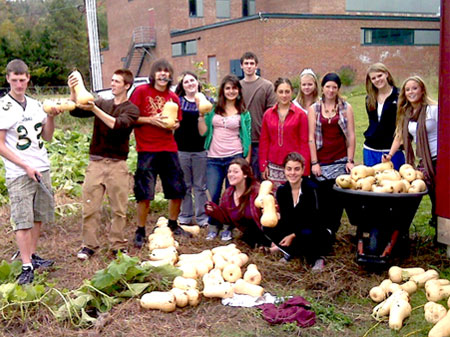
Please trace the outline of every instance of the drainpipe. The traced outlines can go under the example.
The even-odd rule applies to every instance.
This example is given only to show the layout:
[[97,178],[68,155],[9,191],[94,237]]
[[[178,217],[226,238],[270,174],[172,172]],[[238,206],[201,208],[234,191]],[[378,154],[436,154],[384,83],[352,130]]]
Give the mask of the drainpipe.
[[441,0],[440,50],[439,89],[439,109],[438,132],[438,158],[436,172],[436,212],[438,216],[437,237],[438,242],[447,245],[447,257],[450,257],[450,133],[447,131],[450,130],[450,56],[450,2],[446,0]]

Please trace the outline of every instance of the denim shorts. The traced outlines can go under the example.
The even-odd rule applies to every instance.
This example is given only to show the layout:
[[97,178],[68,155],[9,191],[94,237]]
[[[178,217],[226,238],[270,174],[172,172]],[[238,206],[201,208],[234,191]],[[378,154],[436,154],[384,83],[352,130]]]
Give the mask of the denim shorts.
[[165,198],[168,199],[182,199],[186,192],[186,188],[183,177],[183,172],[180,165],[177,152],[138,152],[138,158],[137,169],[135,175],[134,192],[137,201],[149,200],[153,200],[155,195],[155,188],[157,176],[159,176],[161,180]]
[[[33,180],[26,175],[15,178],[6,178],[6,184],[10,198],[11,210],[11,222],[14,230],[31,229],[36,222],[47,223],[54,221],[54,199],[47,195],[39,183]],[[42,176],[41,180],[52,194],[50,174],[48,170],[43,172],[41,172]]]

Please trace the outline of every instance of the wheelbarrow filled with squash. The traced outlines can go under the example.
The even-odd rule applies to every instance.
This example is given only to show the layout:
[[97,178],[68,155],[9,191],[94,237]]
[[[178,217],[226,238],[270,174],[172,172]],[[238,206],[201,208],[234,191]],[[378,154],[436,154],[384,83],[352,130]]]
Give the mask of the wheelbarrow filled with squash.
[[[423,196],[427,193],[426,186],[422,179],[423,177],[418,170],[414,176],[412,171],[403,172],[405,167],[413,169],[410,165],[403,166],[397,171],[383,164],[367,167],[368,171],[364,173],[365,165],[360,165],[353,168],[350,175],[339,176],[333,189],[339,193],[339,198],[346,212],[351,225],[356,226],[357,246],[356,258],[359,264],[380,265],[388,265],[392,256],[406,256],[409,252],[409,229]],[[370,185],[366,180],[370,180]]]

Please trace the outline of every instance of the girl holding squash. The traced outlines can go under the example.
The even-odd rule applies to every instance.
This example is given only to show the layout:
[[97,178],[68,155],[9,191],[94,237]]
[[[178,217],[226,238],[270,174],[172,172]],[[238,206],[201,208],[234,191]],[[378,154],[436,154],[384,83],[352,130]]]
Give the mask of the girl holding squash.
[[[397,110],[397,103],[399,91],[395,86],[394,80],[388,68],[383,63],[375,63],[368,68],[366,75],[366,89],[367,93],[366,100],[366,109],[369,121],[369,125],[366,131],[364,132],[365,140],[363,148],[364,164],[368,166],[372,166],[381,162],[383,154],[388,154],[389,150],[394,138]],[[399,170],[400,166],[405,163],[405,158],[402,151],[398,150],[392,158],[395,169]]]
[[[205,145],[207,152],[207,185],[212,201],[218,205],[223,183],[226,177],[228,167],[231,161],[236,158],[243,157],[249,160],[251,139],[251,118],[250,113],[246,109],[241,90],[241,85],[238,78],[231,74],[224,77],[219,88],[218,100],[214,109],[209,113],[199,117],[198,122],[199,134],[206,136]],[[219,233],[221,224],[210,218],[209,226],[209,230],[206,240],[214,240]],[[221,234],[221,241],[228,241],[232,239],[232,234],[227,224]],[[228,180],[225,185],[228,186]]]
[[283,161],[287,154],[293,151],[301,153],[305,159],[307,164],[304,174],[309,175],[310,155],[308,145],[308,123],[306,114],[299,108],[291,102],[293,88],[289,79],[285,78],[278,78],[274,84],[274,88],[277,98],[277,102],[275,106],[265,111],[263,118],[260,140],[259,157],[259,164],[263,179],[269,180],[273,182],[275,189],[286,181],[282,165]]
[[[275,228],[265,228],[266,233],[292,256],[305,256],[307,262],[313,265],[313,270],[321,270],[324,266],[324,260],[322,256],[328,253],[332,242],[332,231],[324,226],[319,220],[318,198],[315,184],[308,178],[302,178],[305,167],[305,161],[301,154],[295,152],[291,152],[285,157],[283,165],[287,182],[279,187],[276,192],[276,198],[278,205],[280,216],[280,220]],[[278,250],[277,246],[273,244],[269,251],[273,252]]]
[[250,164],[243,157],[232,159],[228,168],[227,177],[230,185],[223,194],[219,205],[213,202],[207,202],[205,208],[208,215],[213,219],[221,223],[238,228],[244,234],[240,239],[251,246],[260,245],[269,247],[271,242],[263,233],[260,221],[261,215],[261,209],[255,206],[255,200],[259,192],[259,184],[254,177],[252,171]]
[[414,141],[416,145],[416,155],[420,160],[417,166],[424,174],[424,179],[426,183],[432,204],[432,218],[430,223],[436,226],[437,218],[435,211],[435,175],[437,155],[438,119],[438,106],[428,95],[427,89],[423,80],[418,76],[411,76],[404,81],[400,91],[398,103],[395,137],[392,143],[389,153],[383,157],[383,161],[390,161],[403,143],[406,156],[406,162],[415,167],[415,155],[412,143]]
[[311,153],[311,170],[314,178],[317,182],[319,190],[319,205],[324,224],[336,234],[340,225],[343,209],[339,202],[339,198],[333,188],[337,176],[350,172],[354,165],[355,139],[354,118],[352,106],[340,96],[341,81],[337,73],[327,73],[321,81],[322,91],[322,98],[310,107],[308,113],[309,135],[309,146]]
[[[180,106],[183,118],[180,123],[180,127],[176,130],[174,136],[178,146],[178,154],[181,167],[183,171],[187,192],[181,204],[181,211],[178,218],[179,222],[183,224],[192,224],[194,216],[197,224],[205,227],[208,223],[208,218],[204,210],[204,206],[207,200],[206,187],[206,172],[207,154],[204,147],[205,137],[200,135],[198,128],[198,119],[200,115],[195,99],[195,95],[202,90],[196,74],[187,70],[182,75],[176,88],[175,93],[180,97]],[[193,206],[193,200],[195,200],[195,212]],[[192,196],[193,191],[194,199]]]
[[318,100],[319,94],[319,85],[317,77],[313,70],[306,67],[300,74],[300,86],[299,91],[297,97],[293,101],[294,104],[301,109],[307,114],[308,112],[308,108],[314,103]]

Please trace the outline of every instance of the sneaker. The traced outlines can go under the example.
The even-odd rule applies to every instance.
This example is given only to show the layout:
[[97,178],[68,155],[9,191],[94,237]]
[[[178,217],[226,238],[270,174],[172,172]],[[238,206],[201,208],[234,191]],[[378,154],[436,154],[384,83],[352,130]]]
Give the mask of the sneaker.
[[176,227],[171,229],[174,235],[176,235],[183,236],[188,238],[192,238],[193,235],[190,233],[184,230],[184,229],[177,225]]
[[136,231],[135,235],[134,242],[135,247],[141,249],[145,242],[145,233],[139,232],[141,231]]
[[52,260],[47,260],[42,258],[36,254],[32,254],[32,262],[31,260],[34,269],[36,269],[40,267],[51,267],[54,263],[54,261]]
[[212,231],[208,232],[208,233],[206,237],[206,240],[210,241],[215,239],[217,236],[217,232],[213,232]]
[[224,230],[223,232],[222,230],[221,237],[221,241],[229,241],[233,239],[232,234],[230,230]]
[[81,260],[86,260],[90,258],[94,253],[94,250],[90,249],[86,247],[83,247],[77,254],[77,258]]
[[324,268],[325,262],[324,264],[324,259],[320,258],[315,261],[314,265],[311,270],[314,271],[322,271]]
[[124,248],[119,248],[121,249],[113,249],[112,252],[115,257],[117,257],[118,251],[121,251],[123,255],[124,254],[128,255],[128,250]]
[[22,267],[22,271],[18,278],[18,284],[21,285],[32,283],[34,279],[34,271],[32,267]]

